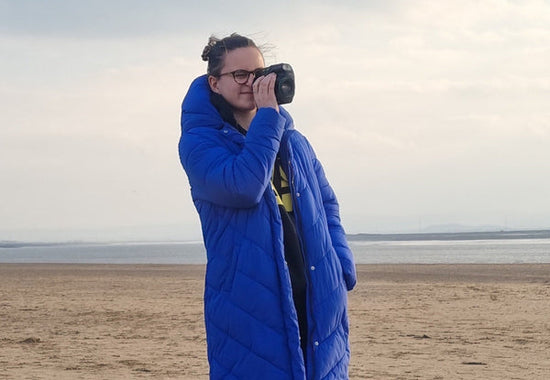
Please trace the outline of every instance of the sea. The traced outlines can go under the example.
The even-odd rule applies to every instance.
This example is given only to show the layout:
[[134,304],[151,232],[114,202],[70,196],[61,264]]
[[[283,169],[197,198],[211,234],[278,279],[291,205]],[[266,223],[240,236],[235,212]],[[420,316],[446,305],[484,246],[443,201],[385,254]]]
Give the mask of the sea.
[[[348,240],[357,264],[503,264],[526,263],[550,263],[550,231],[520,231],[514,232],[434,234],[367,234],[349,235]],[[93,243],[77,242],[61,243],[15,242],[0,241],[0,263],[62,263],[85,264],[206,264],[205,248],[201,241],[174,242],[127,242]]]

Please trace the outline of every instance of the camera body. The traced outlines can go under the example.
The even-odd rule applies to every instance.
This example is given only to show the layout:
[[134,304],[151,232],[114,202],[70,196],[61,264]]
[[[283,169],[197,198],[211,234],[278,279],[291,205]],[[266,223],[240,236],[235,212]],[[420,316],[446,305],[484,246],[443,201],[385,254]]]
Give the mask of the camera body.
[[295,81],[294,72],[291,66],[285,63],[280,63],[259,70],[255,72],[255,78],[268,75],[270,73],[274,72],[277,76],[275,84],[275,93],[278,104],[286,104],[292,102],[295,92]]

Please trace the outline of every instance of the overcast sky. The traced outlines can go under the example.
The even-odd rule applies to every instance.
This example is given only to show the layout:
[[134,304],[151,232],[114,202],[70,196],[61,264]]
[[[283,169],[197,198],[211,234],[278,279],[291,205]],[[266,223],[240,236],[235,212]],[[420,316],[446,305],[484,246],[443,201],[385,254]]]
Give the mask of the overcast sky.
[[476,226],[492,225],[507,228],[550,228],[550,1],[280,1],[271,3],[255,1],[222,1],[62,0],[37,1],[0,1],[0,239],[200,239],[200,227],[177,152],[181,102],[192,80],[207,70],[200,56],[210,34],[222,37],[236,31],[269,46],[265,63],[289,62],[294,67],[298,89],[293,103],[288,106],[297,126],[311,141],[341,202],[342,219],[348,233],[420,231],[434,225],[457,224]]

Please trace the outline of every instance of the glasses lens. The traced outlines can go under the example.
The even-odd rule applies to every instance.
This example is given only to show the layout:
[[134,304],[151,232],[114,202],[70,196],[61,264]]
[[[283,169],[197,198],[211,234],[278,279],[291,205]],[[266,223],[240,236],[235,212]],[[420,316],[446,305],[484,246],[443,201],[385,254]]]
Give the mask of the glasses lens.
[[247,82],[250,74],[252,74],[250,72],[243,70],[238,70],[233,73],[233,74],[235,81],[240,84],[243,84]]

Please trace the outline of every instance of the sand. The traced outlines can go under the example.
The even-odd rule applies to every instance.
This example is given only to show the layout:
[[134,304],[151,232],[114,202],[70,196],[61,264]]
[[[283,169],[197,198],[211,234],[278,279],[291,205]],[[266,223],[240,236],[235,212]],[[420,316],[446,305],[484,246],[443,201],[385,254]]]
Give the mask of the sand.
[[[204,266],[174,265],[88,265],[0,264],[0,379],[208,379],[208,369],[202,307]],[[550,265],[519,265],[359,265],[359,284],[349,295],[352,354],[350,379],[550,379]]]

